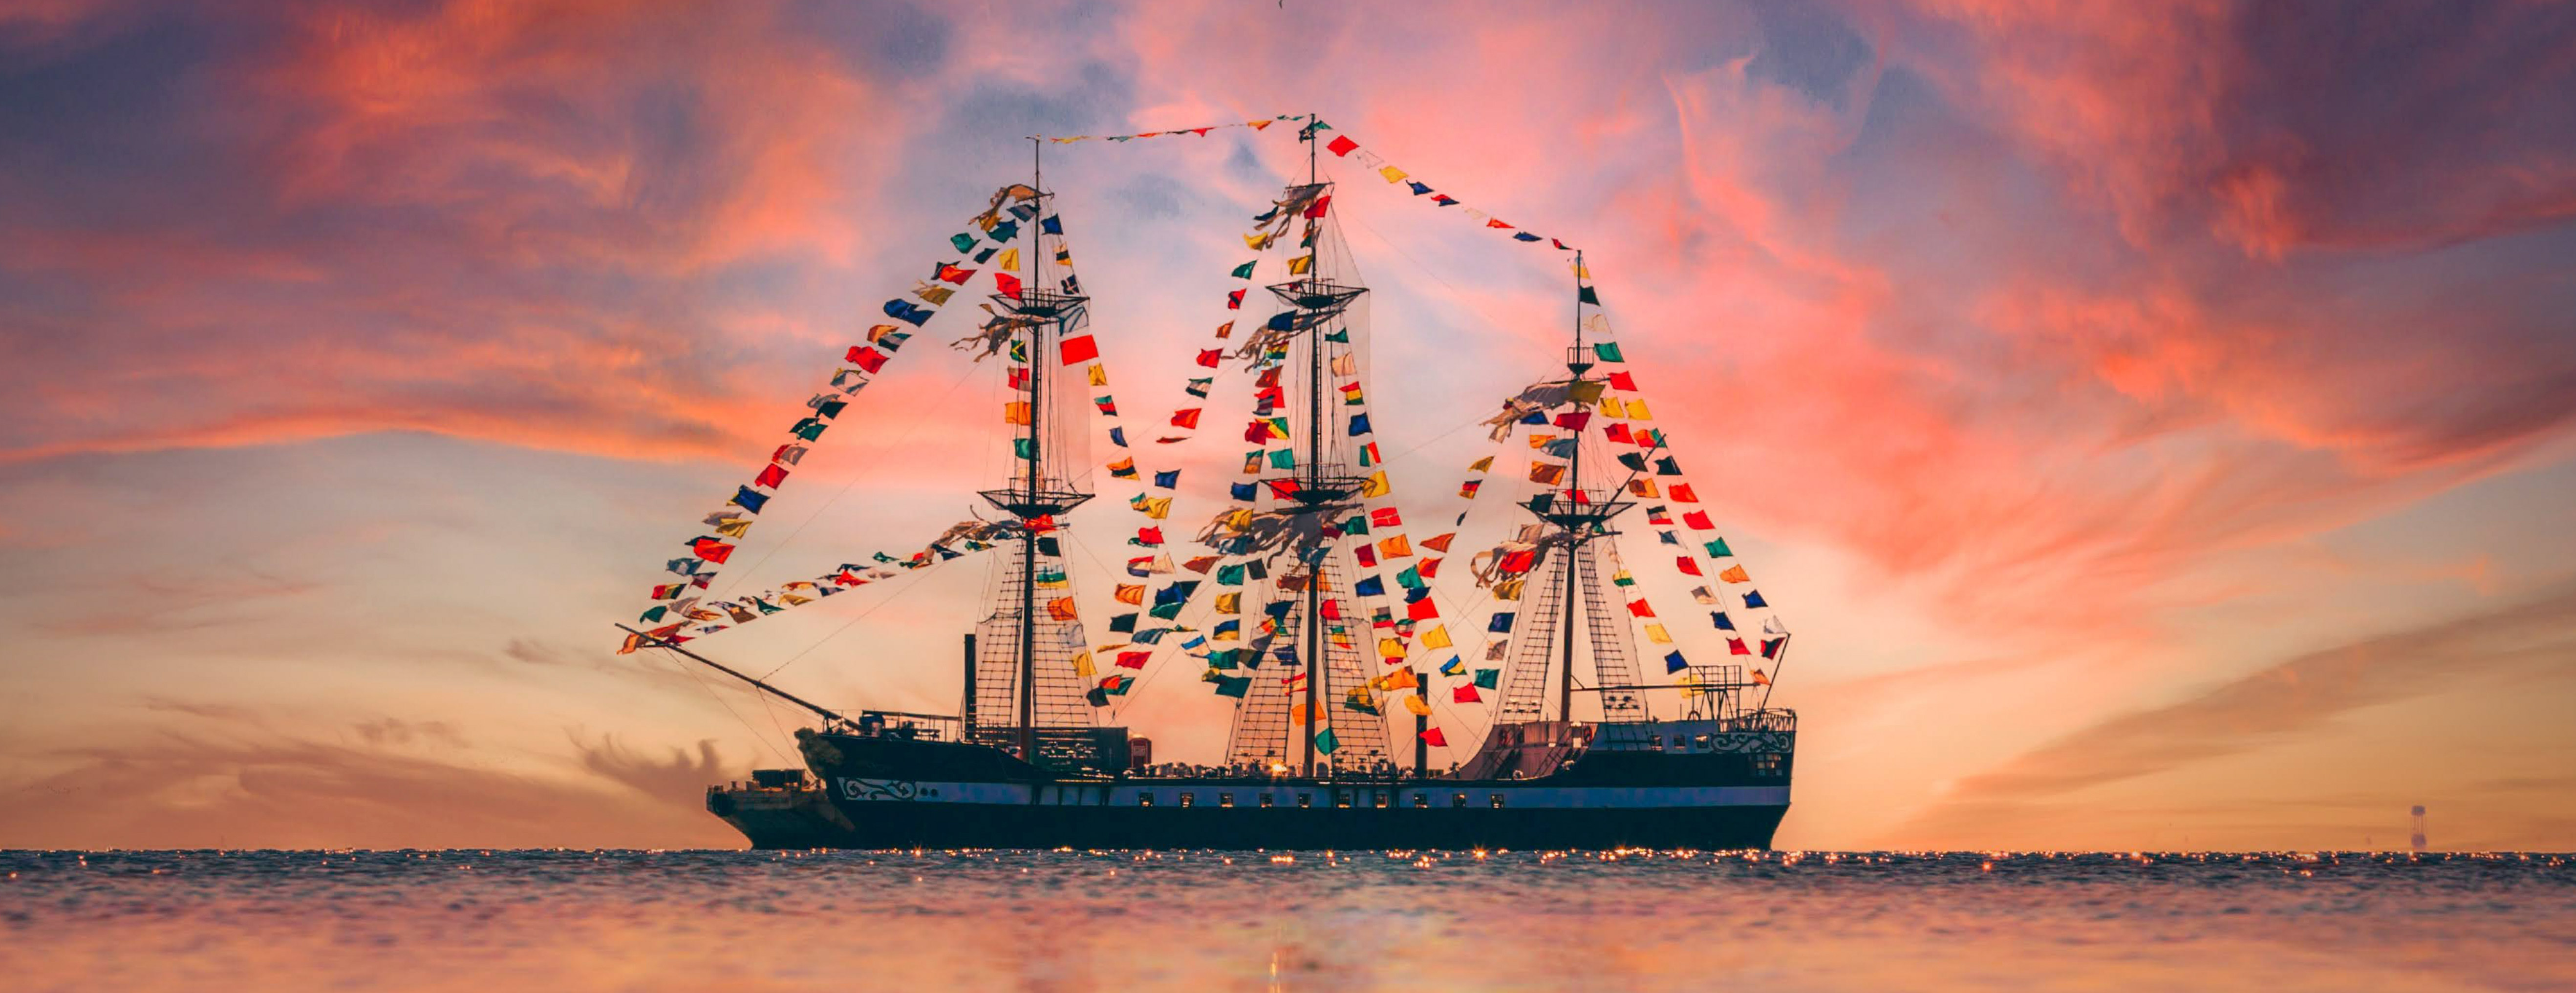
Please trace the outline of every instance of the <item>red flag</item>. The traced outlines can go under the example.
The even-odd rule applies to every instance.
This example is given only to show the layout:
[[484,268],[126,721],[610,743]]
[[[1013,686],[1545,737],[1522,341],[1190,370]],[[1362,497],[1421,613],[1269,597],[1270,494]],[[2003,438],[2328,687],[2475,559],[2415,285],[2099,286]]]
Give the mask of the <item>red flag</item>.
[[1310,208],[1304,212],[1303,217],[1311,219],[1324,217],[1332,198],[1329,194],[1318,198]]
[[1436,605],[1432,599],[1426,597],[1421,600],[1415,601],[1407,605],[1407,618],[1416,621],[1439,617]]
[[996,272],[994,276],[997,290],[1000,294],[1016,299],[1021,299],[1023,295],[1023,284],[1019,278],[1007,272]]
[[1445,737],[1440,729],[1433,727],[1423,731],[1420,736],[1422,741],[1433,747],[1447,747]]
[[1165,540],[1161,527],[1143,527],[1138,530],[1137,540],[1140,544],[1150,547],[1163,545]]
[[950,264],[942,263],[939,267],[936,278],[954,284],[963,285],[977,270],[963,268]]
[[1237,289],[1227,293],[1227,308],[1231,310],[1240,309],[1246,292],[1244,289]]
[[1677,566],[1682,573],[1693,576],[1699,576],[1704,575],[1694,559],[1688,556],[1678,556],[1676,560]]
[[845,356],[845,360],[872,374],[878,372],[890,357],[870,347],[862,346],[852,346]]
[[1470,684],[1462,684],[1453,689],[1453,701],[1459,703],[1475,703],[1481,701],[1481,697],[1474,685]]
[[1641,600],[1629,602],[1628,607],[1633,616],[1644,617],[1653,617],[1657,616],[1647,601]]
[[1179,427],[1195,429],[1202,409],[1193,408],[1177,411],[1171,416],[1171,424]]
[[1690,485],[1685,483],[1672,485],[1667,491],[1668,495],[1674,502],[1683,503],[1689,503],[1698,502],[1695,493]]
[[1402,522],[1397,508],[1389,507],[1372,510],[1369,515],[1372,526],[1389,527],[1401,526]]
[[1748,655],[1752,654],[1745,642],[1739,638],[1728,638],[1731,655]]
[[1713,530],[1713,524],[1706,512],[1689,512],[1684,515],[1684,522],[1693,530]]
[[779,465],[773,463],[765,467],[755,478],[754,485],[774,489],[778,487],[788,475],[787,471]]
[[1454,532],[1439,535],[1421,542],[1422,547],[1444,553],[1448,551],[1451,543],[1455,536]]
[[1062,364],[1069,365],[1096,359],[1099,355],[1094,338],[1088,334],[1062,340],[1059,345]]
[[1346,157],[1348,153],[1355,150],[1359,147],[1356,142],[1345,136],[1338,136],[1327,145],[1327,149],[1338,156]]
[[1418,562],[1416,568],[1418,575],[1426,579],[1436,578],[1440,563],[1445,559],[1439,558],[1424,558]]
[[1216,349],[1200,350],[1195,363],[1201,366],[1211,368],[1219,367],[1222,356],[1222,350]]
[[1142,669],[1151,655],[1150,651],[1119,652],[1115,664],[1120,667],[1135,669]]
[[1612,388],[1622,391],[1633,392],[1637,390],[1632,374],[1625,372],[1610,372],[1606,378]]
[[720,564],[726,561],[734,547],[711,538],[702,537],[694,540],[691,544],[693,550],[701,559]]

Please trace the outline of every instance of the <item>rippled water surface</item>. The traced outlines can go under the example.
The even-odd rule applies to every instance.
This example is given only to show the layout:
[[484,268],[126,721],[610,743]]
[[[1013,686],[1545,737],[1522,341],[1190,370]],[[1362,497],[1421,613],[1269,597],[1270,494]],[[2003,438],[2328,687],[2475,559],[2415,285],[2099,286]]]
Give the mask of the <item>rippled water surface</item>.
[[1976,989],[2576,990],[2576,868],[2566,856],[2208,855],[1305,853],[1289,856],[1168,853],[444,852],[0,852],[0,988],[15,990],[587,990],[1174,989],[1207,990],[1645,989],[1710,990]]

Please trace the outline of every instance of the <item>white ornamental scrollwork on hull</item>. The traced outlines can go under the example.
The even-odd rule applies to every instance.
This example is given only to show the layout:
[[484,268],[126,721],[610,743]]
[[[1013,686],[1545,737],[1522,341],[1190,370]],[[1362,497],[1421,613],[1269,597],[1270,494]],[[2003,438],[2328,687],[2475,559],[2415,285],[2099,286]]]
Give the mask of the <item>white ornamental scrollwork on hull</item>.
[[1707,751],[1726,754],[1790,753],[1794,746],[1794,734],[1790,732],[1730,732],[1710,736]]
[[907,801],[917,799],[920,793],[917,783],[907,780],[877,780],[850,778],[840,780],[843,799],[855,801]]

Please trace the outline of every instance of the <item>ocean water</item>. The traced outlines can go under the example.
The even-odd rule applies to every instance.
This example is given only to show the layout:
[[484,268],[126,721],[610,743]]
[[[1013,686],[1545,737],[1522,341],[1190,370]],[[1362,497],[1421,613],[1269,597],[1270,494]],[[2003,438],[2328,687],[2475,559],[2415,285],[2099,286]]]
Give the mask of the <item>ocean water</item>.
[[0,852],[0,990],[766,991],[771,990],[1912,990],[2576,990],[2576,859],[2560,855],[1845,853],[1709,853],[714,852],[710,851]]

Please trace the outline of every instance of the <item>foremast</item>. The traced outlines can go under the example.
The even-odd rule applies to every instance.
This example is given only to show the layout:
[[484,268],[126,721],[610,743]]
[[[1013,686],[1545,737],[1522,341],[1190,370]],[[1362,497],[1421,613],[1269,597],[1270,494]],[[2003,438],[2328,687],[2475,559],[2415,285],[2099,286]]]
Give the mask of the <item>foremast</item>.
[[[1015,467],[1006,487],[980,491],[979,496],[1017,520],[1016,561],[1003,564],[992,589],[993,621],[1016,614],[1005,652],[985,652],[976,659],[978,698],[1008,698],[1013,716],[1007,736],[997,732],[978,705],[972,709],[969,735],[992,744],[1009,744],[1024,761],[1037,762],[1040,726],[1089,726],[1092,711],[1081,703],[1082,686],[1072,656],[1041,642],[1040,610],[1048,610],[1047,630],[1078,623],[1052,599],[1042,606],[1038,591],[1049,586],[1066,589],[1062,602],[1071,602],[1069,574],[1060,565],[1041,571],[1041,560],[1063,561],[1057,537],[1067,513],[1092,498],[1057,468],[1056,446],[1048,444],[1058,421],[1047,388],[1056,363],[1048,361],[1049,346],[1087,322],[1089,299],[1068,276],[1057,283],[1046,242],[1050,229],[1060,230],[1043,183],[1042,140],[1033,138],[1031,194],[1024,204],[1031,235],[1020,258],[1021,284],[989,297],[1015,328],[1012,387],[1028,396],[1007,406],[1005,419],[1020,427],[1014,440]],[[1077,645],[1084,641],[1077,629],[1065,642]]]

